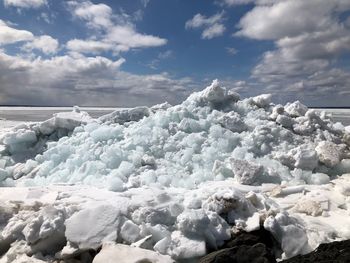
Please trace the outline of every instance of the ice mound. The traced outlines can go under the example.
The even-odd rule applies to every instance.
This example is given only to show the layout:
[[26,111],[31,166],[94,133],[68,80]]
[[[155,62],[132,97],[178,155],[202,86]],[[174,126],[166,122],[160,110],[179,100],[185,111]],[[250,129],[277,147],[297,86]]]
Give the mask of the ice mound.
[[[11,262],[19,255],[49,254],[51,258],[64,260],[92,249],[96,250],[107,242],[124,243],[141,249],[150,249],[176,260],[193,260],[205,255],[208,249],[218,249],[236,230],[252,231],[263,227],[271,232],[279,243],[285,257],[308,252],[320,243],[338,236],[350,235],[325,227],[322,233],[315,232],[315,225],[325,225],[326,217],[333,213],[342,218],[346,218],[343,211],[348,202],[350,183],[346,176],[336,177],[350,172],[349,146],[350,135],[340,123],[333,123],[328,116],[309,109],[299,102],[289,103],[285,106],[272,104],[269,93],[242,100],[236,92],[224,89],[216,80],[203,91],[191,94],[183,103],[172,107],[168,103],[113,112],[94,120],[77,108],[71,113],[58,114],[46,122],[18,126],[0,138],[0,186],[15,186],[16,196],[6,191],[0,192],[0,200],[11,200],[22,205],[18,207],[11,205],[1,208],[6,212],[1,218],[0,253],[6,253],[3,262]],[[113,253],[112,249],[104,245],[105,254]],[[307,217],[325,217],[319,222]],[[315,187],[322,189],[322,196],[317,192]],[[50,188],[50,193],[37,189]],[[140,255],[152,256],[139,250]],[[102,260],[106,256],[101,255],[95,260]]]
[[[193,188],[206,181],[234,178],[242,184],[256,185],[286,182],[293,184],[321,182],[317,178],[318,174],[334,175],[336,170],[342,159],[348,156],[349,135],[341,125],[333,123],[327,116],[308,109],[299,102],[289,103],[285,106],[271,104],[271,95],[265,94],[252,98],[239,100],[239,95],[220,86],[215,80],[211,85],[201,92],[194,93],[180,105],[172,106],[168,104],[158,105],[152,108],[142,107],[114,112],[95,120],[80,112],[62,113],[47,121],[27,127],[19,127],[1,138],[5,154],[0,160],[3,185],[46,185],[54,183],[88,184],[119,191],[144,185],[154,185]],[[26,160],[21,165],[17,164],[20,159]],[[30,159],[22,156],[29,153]]]
[[77,127],[92,121],[92,118],[85,112],[81,112],[79,108],[75,106],[72,112],[63,112],[55,114],[53,117],[43,122],[39,123],[19,124],[10,131],[0,135],[0,152],[2,159],[0,162],[13,164],[14,163],[23,162],[26,160],[34,158],[37,154],[46,150],[46,143],[49,141],[56,141],[60,138],[71,134],[72,131]]

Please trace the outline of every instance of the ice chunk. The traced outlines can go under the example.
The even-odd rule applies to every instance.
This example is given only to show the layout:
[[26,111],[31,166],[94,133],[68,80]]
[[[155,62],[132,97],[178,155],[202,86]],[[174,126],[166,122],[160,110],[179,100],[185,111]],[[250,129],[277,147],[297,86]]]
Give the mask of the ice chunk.
[[259,179],[263,172],[263,167],[260,165],[249,161],[236,159],[231,157],[230,161],[233,173],[234,173],[235,177],[240,183],[245,184],[252,185],[250,184],[258,183]]
[[275,238],[280,242],[282,249],[287,257],[292,257],[298,254],[303,253],[303,251],[307,251],[308,247],[308,239],[305,230],[299,225],[295,219],[293,220],[283,213],[278,213],[275,217],[269,216],[264,222],[264,228],[272,233]]
[[286,128],[292,128],[295,123],[294,119],[293,119],[290,117],[283,115],[279,114],[281,115],[278,115],[276,119],[276,123],[280,124],[281,125]]
[[295,162],[294,166],[301,169],[306,170],[312,170],[317,167],[318,163],[318,157],[316,151],[309,145],[303,145],[291,150],[291,154],[292,154],[295,161]]
[[21,129],[19,131],[6,133],[4,137],[3,138],[3,142],[5,145],[9,145],[23,143],[33,143],[37,141],[37,139],[36,135],[34,131]]
[[153,263],[175,263],[169,256],[165,255],[161,255],[160,253],[140,248],[128,246],[128,245],[109,243],[105,243],[102,248],[100,252],[94,257],[93,263],[112,263],[116,262],[121,263],[138,263],[142,262]]
[[233,90],[229,90],[227,94],[227,99],[228,97],[229,101],[236,102],[240,100],[240,94],[239,94]]
[[70,131],[79,126],[83,124],[85,124],[92,121],[92,119],[87,112],[83,112],[73,109],[73,111],[71,112],[61,112],[54,115],[54,117],[41,123],[40,122],[39,128],[40,132],[45,135],[48,135],[59,129],[65,129]]
[[[196,238],[192,238],[192,239],[185,236],[179,231],[174,231],[171,236],[171,239],[167,245],[168,245],[166,252],[174,258],[179,260],[184,259],[193,259],[197,258],[206,254],[206,247],[204,239]],[[162,241],[161,239],[156,245],[156,247],[158,243]]]
[[[120,210],[114,206],[105,204],[99,205],[95,205],[91,204],[91,207],[86,208],[74,214],[69,218],[65,221],[66,229],[65,234],[68,241],[77,245],[81,249],[96,249],[101,246],[104,241],[114,241],[117,239],[118,231],[118,218],[120,215]],[[118,202],[123,202],[123,200],[118,200]]]
[[187,233],[198,234],[200,235],[205,232],[208,227],[210,223],[210,220],[202,209],[200,209],[194,210],[193,209],[185,211],[177,217],[177,221],[178,227],[183,233]]
[[127,220],[123,225],[121,228],[121,232],[120,233],[123,240],[129,243],[132,243],[136,241],[140,238],[140,228],[135,223],[130,220]]
[[221,117],[218,121],[223,127],[228,129],[234,132],[238,132],[240,133],[247,129],[247,125],[244,123],[240,117],[240,115],[235,112],[229,112]]
[[284,113],[284,107],[281,105],[279,104],[277,105],[272,108],[272,112],[269,117],[272,120],[276,120],[276,118],[280,115]]
[[293,117],[297,117],[304,116],[308,109],[308,108],[299,101],[296,101],[292,103],[288,103],[285,107],[285,110],[289,115]]
[[344,145],[338,145],[332,142],[326,141],[321,141],[317,146],[315,149],[321,162],[330,167],[333,167],[340,163],[343,157],[344,149]]
[[243,229],[247,232],[255,231],[256,230],[260,229],[260,217],[259,213],[255,212],[252,216],[247,219],[245,228]]
[[253,98],[253,103],[257,106],[261,108],[264,108],[270,105],[272,96],[271,94],[261,94],[261,95],[254,97]]
[[220,86],[219,81],[216,79],[215,78],[210,86],[207,87],[202,93],[202,99],[209,102],[214,103],[219,103],[223,102],[226,98],[226,89]]

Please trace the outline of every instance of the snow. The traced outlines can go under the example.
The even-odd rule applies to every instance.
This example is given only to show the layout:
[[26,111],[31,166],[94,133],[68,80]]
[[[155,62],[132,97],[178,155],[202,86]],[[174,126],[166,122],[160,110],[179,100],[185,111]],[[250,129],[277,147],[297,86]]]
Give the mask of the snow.
[[102,248],[93,262],[108,261],[110,255],[133,254],[152,261],[157,252],[164,255],[164,262],[194,260],[219,247],[237,231],[252,231],[263,227],[272,233],[281,245],[284,258],[311,251],[320,243],[350,237],[348,210],[350,191],[349,133],[342,125],[334,124],[328,116],[309,109],[299,102],[275,106],[269,93],[243,100],[235,91],[226,91],[217,80],[204,90],[194,93],[180,105],[172,106],[166,103],[153,106],[119,110],[95,119],[75,106],[72,112],[58,114],[44,122],[22,124],[0,133],[0,230],[0,254],[4,254],[0,262],[30,261],[49,261],[55,259],[70,259],[87,251]]

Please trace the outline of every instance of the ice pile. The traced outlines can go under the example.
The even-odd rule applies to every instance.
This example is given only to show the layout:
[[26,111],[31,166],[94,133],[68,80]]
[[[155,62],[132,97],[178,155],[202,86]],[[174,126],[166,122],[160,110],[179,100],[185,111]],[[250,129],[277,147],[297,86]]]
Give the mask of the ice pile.
[[[17,127],[15,131],[7,134],[1,139],[4,155],[0,161],[2,172],[3,185],[47,185],[52,183],[87,184],[108,188],[115,191],[146,185],[154,185],[195,188],[204,181],[221,180],[234,177],[241,184],[258,185],[269,182],[276,183],[288,182],[294,184],[307,183],[314,184],[328,183],[330,175],[339,174],[338,170],[344,166],[342,159],[347,157],[350,141],[350,136],[340,123],[334,124],[327,116],[308,109],[299,102],[290,103],[285,106],[271,104],[269,95],[262,95],[252,98],[240,100],[238,94],[231,91],[227,92],[216,81],[204,91],[193,94],[181,104],[173,107],[167,104],[159,105],[151,108],[141,107],[112,113],[94,121],[86,117],[84,122],[80,112],[76,118],[69,113],[69,118],[63,118],[59,115],[45,122],[28,127]],[[15,165],[18,155],[30,152],[39,154],[20,165]],[[85,126],[79,125],[86,122]]]
[[[60,115],[42,123],[20,126],[0,137],[0,186],[33,187],[68,184],[86,186],[69,188],[52,186],[56,195],[49,203],[41,200],[19,209],[17,215],[2,218],[0,224],[4,226],[0,239],[0,254],[6,252],[7,262],[11,262],[17,250],[29,256],[40,253],[42,259],[46,260],[45,256],[65,259],[91,249],[97,249],[106,241],[130,244],[168,255],[177,260],[192,259],[204,255],[208,248],[215,249],[229,239],[232,232],[240,229],[251,231],[263,226],[276,237],[286,257],[309,251],[320,242],[330,240],[335,231],[324,231],[324,235],[308,240],[312,233],[304,225],[312,225],[285,212],[292,207],[274,202],[284,196],[297,196],[323,184],[333,190],[329,182],[350,171],[349,149],[350,135],[340,123],[333,123],[328,116],[309,109],[298,101],[284,106],[272,104],[270,95],[266,94],[242,100],[236,92],[226,90],[215,81],[202,92],[194,93],[180,105],[172,106],[166,103],[150,107],[142,107],[114,112],[97,119],[92,119],[77,109],[72,113]],[[316,216],[327,216],[329,206],[325,207],[316,199],[312,204],[294,203],[290,212]],[[326,200],[338,209],[339,197]],[[26,200],[33,195],[38,199],[43,195],[29,191]],[[345,185],[342,206],[349,201],[344,201],[349,194]],[[6,210],[17,209],[10,206]]]

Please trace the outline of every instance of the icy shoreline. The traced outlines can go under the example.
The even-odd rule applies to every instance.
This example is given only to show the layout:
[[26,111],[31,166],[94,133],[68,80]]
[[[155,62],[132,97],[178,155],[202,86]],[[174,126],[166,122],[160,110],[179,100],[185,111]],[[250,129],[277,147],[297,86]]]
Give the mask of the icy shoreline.
[[237,93],[225,90],[215,81],[202,92],[194,93],[180,105],[161,104],[150,108],[142,107],[114,112],[95,120],[77,108],[71,113],[61,113],[44,122],[20,125],[0,135],[0,182],[1,186],[0,202],[3,215],[1,219],[0,254],[4,254],[0,262],[21,262],[19,258],[48,261],[54,258],[66,260],[91,249],[96,250],[106,241],[133,245],[159,252],[176,260],[193,260],[207,254],[207,248],[216,249],[237,230],[252,231],[262,227],[271,232],[280,244],[283,259],[311,251],[321,243],[350,238],[348,212],[350,189],[350,164],[349,154],[350,135],[340,123],[334,124],[328,116],[309,109],[297,101],[284,106],[272,104],[268,94],[242,100]]

